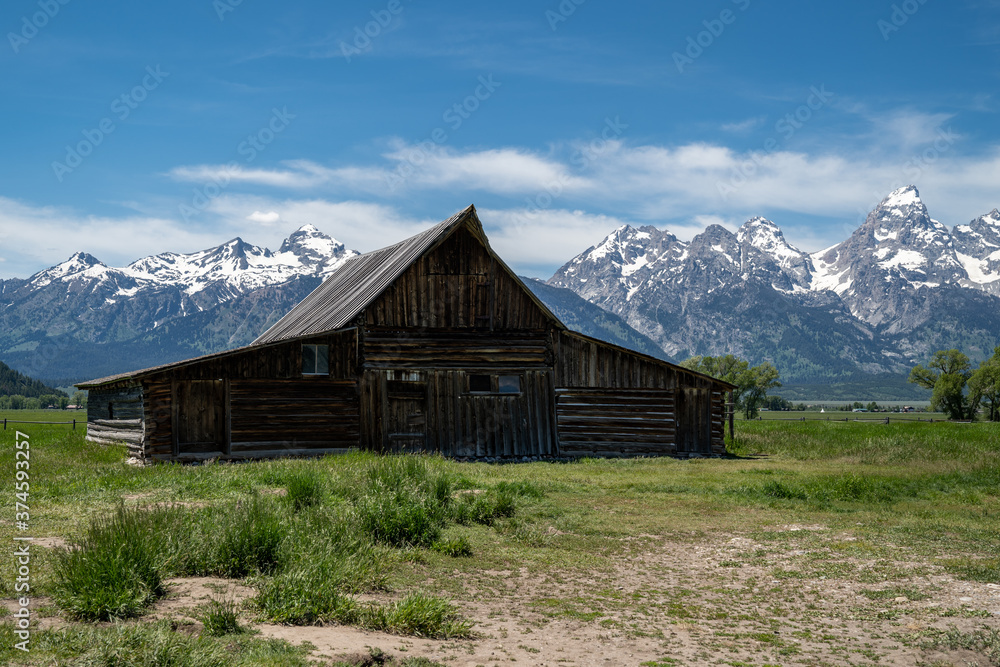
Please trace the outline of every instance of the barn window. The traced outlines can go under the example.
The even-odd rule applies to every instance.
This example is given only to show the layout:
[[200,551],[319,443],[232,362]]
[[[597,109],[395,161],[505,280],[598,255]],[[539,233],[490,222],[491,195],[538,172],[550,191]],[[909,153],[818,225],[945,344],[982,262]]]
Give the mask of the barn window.
[[490,393],[492,389],[491,375],[486,375],[477,374],[468,376],[469,386],[469,393]]
[[521,392],[520,377],[519,375],[500,375],[498,382],[498,392],[504,394],[517,394]]
[[325,375],[329,374],[329,345],[306,344],[302,344],[302,371],[303,375]]

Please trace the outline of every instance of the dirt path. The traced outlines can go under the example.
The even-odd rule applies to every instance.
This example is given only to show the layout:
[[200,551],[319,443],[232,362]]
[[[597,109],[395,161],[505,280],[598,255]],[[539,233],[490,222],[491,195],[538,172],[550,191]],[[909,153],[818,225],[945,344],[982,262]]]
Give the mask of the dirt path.
[[[917,562],[846,557],[821,545],[826,541],[838,544],[849,537],[833,535],[821,527],[813,527],[805,549],[793,539],[779,547],[732,535],[690,544],[647,537],[631,557],[620,559],[609,573],[574,572],[539,577],[524,570],[489,572],[471,580],[457,602],[480,634],[476,640],[438,641],[404,638],[340,627],[310,628],[259,626],[264,634],[295,642],[307,640],[316,645],[315,658],[331,658],[375,647],[401,657],[418,655],[460,666],[512,663],[527,665],[776,665],[992,665],[987,654],[972,641],[977,632],[1000,632],[1000,585],[957,581],[936,566]],[[804,527],[784,527],[794,533]]]

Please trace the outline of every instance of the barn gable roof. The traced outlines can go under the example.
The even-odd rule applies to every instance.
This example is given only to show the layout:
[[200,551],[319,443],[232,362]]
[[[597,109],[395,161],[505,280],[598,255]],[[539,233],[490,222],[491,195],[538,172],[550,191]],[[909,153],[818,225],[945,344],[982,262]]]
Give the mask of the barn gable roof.
[[251,344],[256,345],[321,333],[342,328],[360,314],[424,254],[435,248],[459,228],[465,226],[476,236],[490,254],[516,281],[541,310],[561,329],[567,328],[522,282],[516,275],[490,247],[474,206],[469,207],[433,227],[399,243],[352,258],[346,262],[301,302]]

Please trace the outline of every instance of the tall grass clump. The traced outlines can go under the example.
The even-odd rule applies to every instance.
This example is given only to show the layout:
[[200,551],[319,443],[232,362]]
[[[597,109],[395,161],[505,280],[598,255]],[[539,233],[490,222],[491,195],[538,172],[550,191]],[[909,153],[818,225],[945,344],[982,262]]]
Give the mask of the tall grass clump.
[[285,498],[296,512],[308,507],[312,507],[321,503],[325,490],[324,478],[313,467],[294,472],[287,480],[286,485],[287,493]]
[[[124,667],[130,666],[183,667],[226,667],[232,665],[280,665],[290,667],[306,667],[313,664],[308,658],[309,649],[304,646],[295,646],[283,640],[258,638],[248,634],[232,635],[217,639],[206,635],[199,636],[177,631],[176,623],[167,619],[153,623],[117,623],[100,626],[75,624],[62,628],[33,632],[31,647],[31,664]],[[11,664],[17,664],[25,658],[23,652],[15,651],[18,655]],[[2,629],[5,624],[0,624],[0,640],[4,639]]]
[[360,483],[344,489],[345,494],[353,501],[356,520],[361,529],[374,541],[396,547],[417,546],[428,546],[437,540],[445,523],[453,486],[447,473],[432,470],[426,457],[406,456],[384,456],[371,460]]
[[218,538],[210,573],[228,577],[241,578],[253,573],[267,574],[278,568],[280,549],[288,528],[288,520],[270,503],[256,498],[248,502],[235,504],[230,512],[226,512],[219,516],[220,524],[217,529]]
[[94,519],[83,538],[73,548],[57,550],[54,568],[55,574],[53,596],[59,606],[75,619],[93,621],[129,618],[139,615],[146,606],[164,594],[158,559],[159,554],[157,534],[153,529],[158,522],[148,520],[147,512],[120,507],[113,515]]
[[462,493],[458,499],[452,506],[450,512],[452,520],[462,525],[477,524],[492,526],[500,519],[513,517],[517,512],[519,498],[528,497],[535,499],[542,498],[545,494],[535,485],[527,481],[513,482],[501,481],[491,488],[479,493]]
[[212,598],[201,611],[198,618],[203,622],[205,634],[216,637],[247,632],[245,628],[239,623],[238,615],[235,601],[230,597],[219,599]]
[[403,599],[383,606],[375,605],[364,610],[361,615],[360,625],[373,630],[438,639],[445,639],[467,637],[471,635],[471,623],[461,620],[456,608],[450,603],[438,597],[416,592],[410,594]]
[[265,616],[274,622],[300,625],[325,621],[350,622],[356,606],[348,594],[385,588],[392,555],[387,548],[375,544],[353,523],[353,516],[346,509],[337,511],[318,509],[303,517],[289,536],[284,551],[282,571],[261,582],[255,602]]

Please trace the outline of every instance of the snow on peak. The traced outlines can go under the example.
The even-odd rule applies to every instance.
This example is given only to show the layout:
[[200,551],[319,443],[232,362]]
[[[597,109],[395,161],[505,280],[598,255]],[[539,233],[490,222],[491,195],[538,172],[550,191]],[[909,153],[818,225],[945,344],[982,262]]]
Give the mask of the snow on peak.
[[919,193],[915,185],[910,185],[898,189],[889,194],[880,204],[878,208],[887,208],[885,209],[900,208],[916,205],[923,205]]
[[108,269],[103,263],[88,253],[78,251],[65,261],[55,266],[40,272],[31,277],[29,281],[37,287],[41,287],[58,280],[68,280],[81,274],[92,273],[96,275]]
[[737,232],[737,238],[740,243],[748,244],[767,255],[779,265],[786,272],[790,271],[804,280],[811,269],[807,254],[788,243],[779,227],[774,222],[762,217],[755,217],[743,224]]

